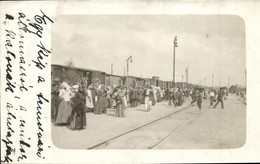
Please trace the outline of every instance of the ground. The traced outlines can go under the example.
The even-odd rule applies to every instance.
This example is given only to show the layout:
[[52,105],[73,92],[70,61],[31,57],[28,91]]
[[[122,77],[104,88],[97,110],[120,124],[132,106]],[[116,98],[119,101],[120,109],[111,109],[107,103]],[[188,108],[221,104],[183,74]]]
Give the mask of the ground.
[[[224,101],[225,105],[225,109],[221,109],[220,103],[216,109],[209,107],[209,100],[205,100],[202,105],[202,109],[201,113],[196,105],[195,105],[172,115],[148,126],[134,131],[107,143],[97,148],[102,149],[147,149],[159,142],[153,149],[220,149],[237,148],[243,146],[246,140],[246,105],[239,101],[239,97],[235,95],[231,95]],[[109,109],[108,115],[96,115],[92,113],[87,113],[87,128],[79,131],[70,130],[67,126],[56,126],[52,124],[52,139],[55,146],[59,148],[70,149],[87,149],[101,142],[145,124],[174,112],[190,106],[190,99],[187,99],[184,105],[176,108],[168,106],[167,102],[158,103],[153,107],[151,112],[146,112],[143,104],[136,108],[126,108],[126,118],[118,118],[113,116],[114,109]],[[162,141],[161,141],[164,137],[172,132],[174,132]]]

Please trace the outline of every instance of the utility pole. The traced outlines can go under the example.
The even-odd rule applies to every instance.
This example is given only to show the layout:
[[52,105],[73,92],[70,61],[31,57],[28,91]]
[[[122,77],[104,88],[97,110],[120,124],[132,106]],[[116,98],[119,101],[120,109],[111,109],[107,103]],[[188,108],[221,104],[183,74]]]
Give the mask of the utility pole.
[[230,85],[230,79],[228,75],[228,90]]
[[127,65],[127,81],[126,79],[127,85],[126,83],[127,87],[127,89],[129,88],[128,84],[129,85],[128,83],[129,73],[129,59],[131,64],[132,62],[132,56],[129,56],[126,61]]
[[183,73],[182,75],[182,89],[184,89],[184,84],[183,77]]
[[212,88],[214,88],[214,74],[212,74]]
[[175,36],[173,43],[173,87],[175,87],[175,48],[178,47],[177,42],[177,36]]
[[189,89],[188,78],[188,66],[186,69],[186,78],[187,86]]
[[113,62],[111,65],[111,75],[113,75]]
[[245,68],[245,89],[247,86],[247,73]]

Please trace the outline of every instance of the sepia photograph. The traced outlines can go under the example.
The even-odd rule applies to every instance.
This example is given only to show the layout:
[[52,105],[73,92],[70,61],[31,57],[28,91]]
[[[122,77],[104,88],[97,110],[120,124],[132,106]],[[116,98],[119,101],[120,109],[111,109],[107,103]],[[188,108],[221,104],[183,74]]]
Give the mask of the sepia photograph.
[[239,0],[213,1],[209,0],[173,1],[156,1],[152,0],[132,1],[80,1],[34,1],[18,2],[0,1],[0,8],[0,57],[1,148],[1,163],[203,163],[239,163],[260,161],[259,150],[260,125],[258,105],[260,82],[258,74],[260,67],[259,47],[260,43],[259,32],[260,3],[255,0],[246,1]]
[[160,150],[169,149],[232,149],[241,148],[246,142],[246,100],[247,94],[246,83],[246,36],[244,19],[235,15],[166,15],[162,14],[144,15],[120,15],[60,15],[56,17],[55,22],[52,26],[51,37],[52,56],[51,61],[51,136],[53,144],[58,148],[65,149],[156,149]]

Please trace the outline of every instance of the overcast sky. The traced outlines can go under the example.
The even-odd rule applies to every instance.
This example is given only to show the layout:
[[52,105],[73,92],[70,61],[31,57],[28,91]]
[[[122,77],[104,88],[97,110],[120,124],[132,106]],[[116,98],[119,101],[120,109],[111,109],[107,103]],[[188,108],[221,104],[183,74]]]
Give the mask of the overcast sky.
[[163,80],[173,80],[173,42],[174,36],[177,36],[178,47],[176,49],[176,81],[182,81],[182,73],[185,81],[185,68],[189,66],[189,82],[196,84],[204,84],[204,78],[206,78],[206,84],[210,87],[212,83],[211,78],[214,73],[214,86],[228,85],[228,75],[230,78],[230,85],[233,84],[245,85],[245,66],[246,62],[245,45],[245,26],[243,21],[240,17],[234,16],[212,16],[192,15],[188,16],[158,15],[87,15],[83,16],[63,16],[57,17],[52,29],[52,64],[64,64],[71,58],[75,66],[79,67],[100,70],[111,74],[111,63],[113,63],[113,74],[124,75],[124,67],[126,67],[126,59],[132,54],[134,63],[130,63],[130,75],[134,76],[151,78],[153,76],[158,76]]

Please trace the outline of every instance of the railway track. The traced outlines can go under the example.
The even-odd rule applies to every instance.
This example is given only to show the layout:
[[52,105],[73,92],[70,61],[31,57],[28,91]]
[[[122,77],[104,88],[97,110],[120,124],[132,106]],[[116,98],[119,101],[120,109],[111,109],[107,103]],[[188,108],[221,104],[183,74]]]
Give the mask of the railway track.
[[[127,137],[132,134],[133,135],[139,135],[140,133],[145,134],[149,129],[154,128],[157,126],[157,129],[163,127],[165,123],[166,128],[170,124],[178,119],[180,123],[179,124],[178,126],[168,130],[166,135],[161,136],[154,142],[148,146],[143,146],[147,149],[153,149],[163,141],[176,132],[181,129],[194,119],[196,117],[200,114],[199,110],[196,106],[195,110],[192,105],[188,106],[180,109],[173,112],[162,117],[144,124],[138,127],[132,129],[101,142],[86,149],[100,149],[105,148],[114,142],[118,142],[118,140],[125,140],[122,138],[126,138],[127,142],[129,142],[129,140],[127,140]],[[198,112],[194,112],[193,110],[197,111]],[[179,116],[176,115],[179,114]],[[189,111],[186,110],[191,110]]]

